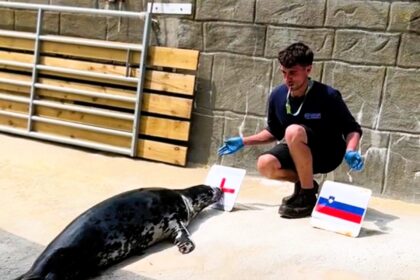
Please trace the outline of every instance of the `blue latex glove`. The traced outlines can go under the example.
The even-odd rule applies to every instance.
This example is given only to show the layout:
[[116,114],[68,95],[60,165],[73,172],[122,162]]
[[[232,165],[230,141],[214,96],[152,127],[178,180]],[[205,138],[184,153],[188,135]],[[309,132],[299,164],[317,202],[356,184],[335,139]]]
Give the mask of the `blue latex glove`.
[[359,152],[355,151],[347,151],[345,154],[344,158],[346,162],[352,170],[359,171],[363,169],[364,165],[364,161]]
[[225,155],[232,154],[238,151],[245,146],[241,137],[233,137],[224,141],[224,145],[219,148],[218,151],[218,155],[221,156]]

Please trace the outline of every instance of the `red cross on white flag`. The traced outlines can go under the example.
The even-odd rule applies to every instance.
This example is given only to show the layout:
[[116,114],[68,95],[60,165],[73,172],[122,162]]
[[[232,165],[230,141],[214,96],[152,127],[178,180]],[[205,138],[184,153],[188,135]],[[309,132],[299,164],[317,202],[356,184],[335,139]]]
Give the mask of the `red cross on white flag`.
[[222,166],[218,165],[213,165],[210,170],[206,179],[205,184],[213,187],[217,187],[221,189],[223,193],[222,199],[214,205],[217,208],[221,208],[227,211],[231,211],[237,198],[243,180],[245,176],[246,170],[242,169],[235,168]]

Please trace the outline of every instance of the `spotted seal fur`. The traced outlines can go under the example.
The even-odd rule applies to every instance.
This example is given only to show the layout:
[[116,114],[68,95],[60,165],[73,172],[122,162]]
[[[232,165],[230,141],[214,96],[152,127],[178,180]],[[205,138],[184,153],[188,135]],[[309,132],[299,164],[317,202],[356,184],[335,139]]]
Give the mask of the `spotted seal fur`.
[[98,274],[105,269],[132,256],[141,254],[145,249],[162,240],[169,239],[178,246],[180,252],[185,254],[190,252],[196,247],[190,238],[186,227],[201,210],[219,200],[221,196],[221,190],[204,185],[199,185],[179,190],[173,190],[161,188],[146,188],[133,190],[119,194],[103,201],[89,209],[75,219],[52,241],[35,261],[29,271],[16,279],[25,280],[75,280],[85,279]]

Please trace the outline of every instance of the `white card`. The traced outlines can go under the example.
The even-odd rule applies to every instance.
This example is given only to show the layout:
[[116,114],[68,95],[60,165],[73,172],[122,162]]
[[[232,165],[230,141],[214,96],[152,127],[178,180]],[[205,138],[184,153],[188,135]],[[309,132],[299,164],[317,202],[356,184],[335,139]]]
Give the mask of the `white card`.
[[312,213],[311,224],[312,226],[340,233],[348,236],[355,237],[359,235],[362,223],[367,210],[368,202],[371,196],[372,191],[369,189],[359,187],[347,184],[330,181],[326,181],[323,185],[316,204]]
[[246,170],[218,165],[213,165],[210,170],[208,174],[206,179],[205,184],[222,189],[223,194],[222,198],[218,202],[214,204],[214,207],[222,209],[225,211],[230,211],[233,209],[234,205],[239,193],[241,185],[246,173]]

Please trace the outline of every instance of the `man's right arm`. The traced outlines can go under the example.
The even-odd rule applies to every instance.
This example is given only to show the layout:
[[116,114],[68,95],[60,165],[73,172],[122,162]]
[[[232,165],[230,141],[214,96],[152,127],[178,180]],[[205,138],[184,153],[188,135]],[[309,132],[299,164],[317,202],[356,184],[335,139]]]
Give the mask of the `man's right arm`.
[[243,137],[243,142],[245,146],[250,145],[254,145],[271,143],[277,139],[266,129],[265,129],[260,132],[251,136]]
[[224,145],[221,146],[218,150],[218,155],[221,156],[235,153],[247,145],[253,145],[269,143],[275,140],[275,137],[266,129],[264,129],[264,130],[256,134],[246,137],[239,137],[241,136],[232,137],[224,141]]

